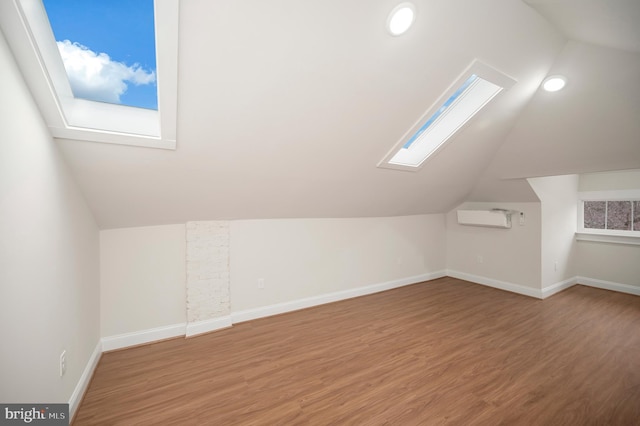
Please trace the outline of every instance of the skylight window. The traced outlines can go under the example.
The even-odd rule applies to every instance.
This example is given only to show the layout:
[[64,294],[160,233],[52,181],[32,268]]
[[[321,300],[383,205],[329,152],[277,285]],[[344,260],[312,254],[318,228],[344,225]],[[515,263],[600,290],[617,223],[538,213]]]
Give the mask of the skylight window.
[[75,0],[14,0],[0,2],[0,26],[53,136],[58,138],[168,149],[176,149],[177,90],[179,0]]
[[460,98],[463,93],[467,93],[467,89],[475,82],[479,79],[476,74],[472,74],[454,93],[420,128],[405,144],[402,148],[408,149],[415,141],[419,139],[430,126],[441,116],[442,116],[453,103]]
[[68,0],[43,0],[44,4],[69,81],[74,96],[78,98],[151,109],[157,109],[156,63],[155,48],[154,9],[153,0],[86,0],[82,1]]
[[428,158],[436,152],[448,141],[477,113],[498,94],[514,84],[514,80],[485,65],[475,61],[457,82],[440,98],[435,107],[428,110],[418,122],[396,145],[378,166],[382,167],[407,170],[417,170],[424,162]]

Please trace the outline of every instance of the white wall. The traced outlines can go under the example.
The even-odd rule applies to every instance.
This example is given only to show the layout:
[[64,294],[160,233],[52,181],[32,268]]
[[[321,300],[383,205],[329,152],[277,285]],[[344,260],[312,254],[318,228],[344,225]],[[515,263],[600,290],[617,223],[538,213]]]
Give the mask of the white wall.
[[[577,267],[579,276],[614,283],[640,287],[640,245],[632,245],[618,244],[590,241],[578,241],[577,246]],[[640,170],[628,170],[599,173],[585,174],[579,176],[579,191],[596,191],[640,189]]]
[[[541,237],[540,233],[541,219],[540,203],[485,203],[469,202],[461,205],[447,214],[447,242],[446,246],[447,268],[452,274],[459,273],[472,275],[485,281],[497,281],[540,290]],[[513,216],[513,224],[511,229],[503,229],[458,225],[456,210],[461,209],[490,209],[501,208],[525,212],[525,226],[519,226],[517,214]],[[478,256],[483,259],[479,262]]]
[[579,276],[611,283],[628,285],[640,288],[640,245],[635,245],[613,244],[600,242],[586,241],[579,241],[577,244],[577,267]]
[[581,174],[579,177],[579,186],[578,191],[584,192],[589,191],[623,190],[640,189],[640,170],[624,170],[622,171],[617,171]]
[[[288,219],[231,221],[231,303],[233,312],[287,302],[295,300],[444,270],[445,266],[445,239],[444,214],[400,217],[340,219]],[[260,277],[264,279],[264,289],[258,289],[257,282]]]
[[101,336],[106,337],[186,322],[186,311],[185,302],[186,288],[185,255],[186,251],[185,224],[105,230],[100,232],[100,290]]
[[[578,191],[600,191],[607,190],[640,189],[640,169],[613,172],[533,178],[527,179],[541,203],[465,203],[447,214],[447,268],[450,275],[471,275],[467,279],[490,285],[493,280],[540,289],[544,289],[559,283],[570,285],[576,275],[591,280],[584,283],[614,289],[616,285],[606,285],[593,280],[640,287],[640,245],[618,244],[590,241],[576,241]],[[487,228],[465,227],[457,224],[456,209],[475,209],[504,208],[526,211],[526,226],[521,228],[514,219],[513,228],[507,231]],[[484,262],[478,263],[477,256],[482,256]]]
[[553,285],[576,276],[575,257],[575,234],[577,227],[577,202],[578,176],[573,175],[533,178],[527,179],[541,201],[541,284],[543,288]]
[[[99,258],[98,230],[94,219],[61,157],[17,68],[3,37],[0,35],[0,172],[0,366],[0,402],[40,402],[67,403],[99,341]],[[59,377],[59,355],[66,349],[67,371],[64,377]]]
[[[385,218],[240,220],[230,222],[230,284],[232,313],[282,303],[293,302],[306,298],[438,272],[445,272],[445,218],[440,214]],[[112,337],[186,322],[185,285],[185,224],[105,230],[100,232],[101,286],[101,332],[103,337]],[[265,289],[257,289],[257,278],[264,278]]]

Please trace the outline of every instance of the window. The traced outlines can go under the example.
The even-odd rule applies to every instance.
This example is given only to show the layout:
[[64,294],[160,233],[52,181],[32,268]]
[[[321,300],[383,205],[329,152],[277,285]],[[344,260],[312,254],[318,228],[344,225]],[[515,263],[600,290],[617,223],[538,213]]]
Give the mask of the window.
[[640,237],[640,190],[625,190],[621,191],[608,191],[586,192],[579,193],[578,220],[578,232],[592,234],[627,236]]
[[615,230],[640,231],[640,201],[634,201],[629,200],[625,201],[584,201],[584,219],[583,223],[585,229],[598,229]]
[[[157,52],[157,63],[143,59],[135,59],[129,64],[126,59],[117,58],[117,53],[105,52],[102,47],[62,34],[64,29],[56,28],[55,32],[62,47],[58,44],[42,0],[16,0],[12,1],[0,1],[0,26],[16,58],[17,62],[51,132],[54,137],[90,141],[169,149],[175,149],[176,143],[178,26],[179,0],[150,0],[145,12],[151,20],[136,26],[152,26],[155,31],[155,45]],[[117,82],[126,84],[127,88],[114,98],[87,96],[87,88],[70,80],[60,49],[70,49],[67,54],[83,54],[105,60],[99,53],[107,53],[126,78]],[[137,84],[157,95],[157,101],[137,101],[127,100],[127,89]],[[120,19],[126,20],[122,13],[115,10],[113,5],[127,2],[107,2],[91,1],[97,7],[109,7],[112,12],[116,11]],[[52,6],[61,4],[61,0],[46,0],[54,23],[60,24],[60,13],[53,12]],[[117,37],[118,32],[111,31],[105,40]],[[84,2],[70,2],[76,7],[80,7]],[[153,14],[149,13],[152,4]],[[134,21],[139,24],[138,16]],[[140,62],[136,67],[135,60]]]
[[156,59],[153,0],[117,0],[103,1],[87,0],[79,2],[75,0],[44,0],[43,2],[74,96],[83,99],[157,110]]
[[476,61],[472,63],[459,79],[442,95],[433,108],[429,109],[423,116],[401,139],[396,145],[378,165],[378,167],[417,171],[425,160],[435,153],[480,110],[502,91],[511,87],[515,81],[494,69]]

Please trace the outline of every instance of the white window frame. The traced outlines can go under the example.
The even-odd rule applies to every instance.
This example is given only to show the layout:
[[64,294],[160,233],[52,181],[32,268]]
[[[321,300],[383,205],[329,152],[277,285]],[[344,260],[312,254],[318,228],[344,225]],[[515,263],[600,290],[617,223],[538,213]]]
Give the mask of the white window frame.
[[[497,98],[504,92],[510,89],[517,81],[492,67],[475,59],[458,77],[448,88],[430,107],[399,140],[377,165],[377,167],[398,170],[417,172],[432,158],[454,139],[455,135],[464,129],[483,108],[493,100]],[[436,148],[428,153],[417,166],[399,164],[390,162],[393,158],[416,133],[461,86],[474,74],[478,77],[502,88],[484,104],[472,114],[470,118],[459,127]]]
[[584,227],[584,201],[640,201],[640,189],[633,189],[631,190],[586,191],[584,192],[578,192],[577,239],[580,240],[597,241],[613,243],[640,244],[640,231],[626,230],[595,229]]
[[0,25],[26,81],[53,136],[59,138],[167,149],[176,149],[177,87],[178,38],[179,0],[154,0],[158,102],[158,111],[80,99],[73,96],[68,79],[42,0],[1,0],[0,5]]

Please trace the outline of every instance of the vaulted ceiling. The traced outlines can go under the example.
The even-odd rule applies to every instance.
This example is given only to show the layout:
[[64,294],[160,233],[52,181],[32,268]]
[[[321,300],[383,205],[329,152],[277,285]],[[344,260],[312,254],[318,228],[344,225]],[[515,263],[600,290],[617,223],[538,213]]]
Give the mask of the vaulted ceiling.
[[[392,37],[385,30],[387,15],[399,1],[344,1],[248,0],[238,1],[180,0],[177,147],[175,151],[66,140],[57,141],[102,228],[178,223],[191,220],[299,217],[361,217],[446,212],[463,201],[536,201],[525,177],[640,167],[640,3],[635,0],[414,0],[418,12],[415,24],[404,36]],[[455,138],[417,173],[384,169],[375,166],[475,58],[514,78],[517,83],[478,114]],[[549,73],[563,73],[570,81],[561,93],[540,92],[539,85]]]

